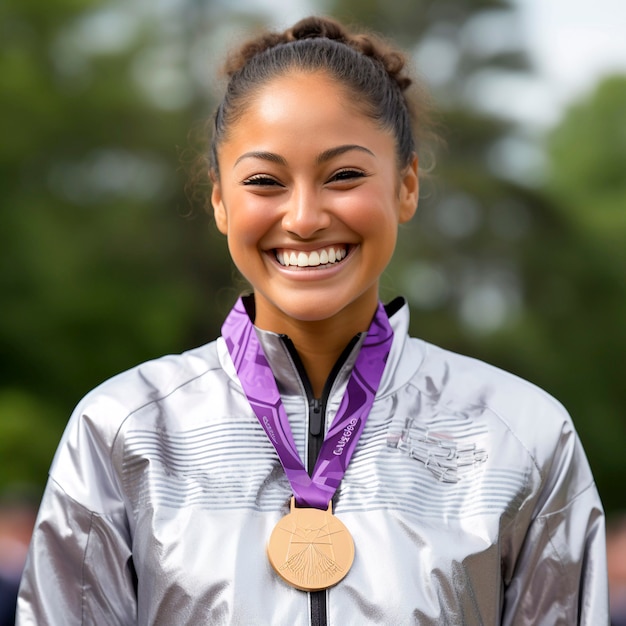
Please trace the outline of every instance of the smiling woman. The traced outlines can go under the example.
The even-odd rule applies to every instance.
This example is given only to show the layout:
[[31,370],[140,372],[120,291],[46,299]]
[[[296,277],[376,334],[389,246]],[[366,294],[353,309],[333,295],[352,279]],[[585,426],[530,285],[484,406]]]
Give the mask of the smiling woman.
[[[417,159],[415,155],[402,171],[398,171],[394,135],[353,106],[344,87],[325,73],[296,70],[266,83],[257,93],[255,99],[217,149],[219,178],[215,173],[212,199],[217,226],[227,236],[233,261],[255,290],[256,325],[266,330],[289,334],[304,362],[315,391],[319,394],[333,364],[353,336],[368,329],[378,303],[378,281],[394,250],[398,224],[411,218],[417,205]],[[310,331],[300,322],[316,322],[315,355],[319,355],[321,344],[328,340],[328,359],[308,358]]]
[[401,297],[384,306],[378,299],[379,280],[394,252],[398,225],[412,218],[418,202],[418,156],[411,121],[426,123],[421,102],[409,98],[403,56],[371,34],[352,34],[331,19],[309,18],[282,33],[268,33],[245,44],[228,62],[228,87],[216,113],[210,155],[211,199],[217,227],[227,238],[231,257],[253,290],[234,305],[217,340],[181,355],[163,357],[117,376],[91,392],[76,408],[57,453],[40,511],[20,592],[18,624],[365,624],[606,625],[607,599],[603,514],[587,461],[567,412],[545,392],[500,370],[408,336],[408,307]]

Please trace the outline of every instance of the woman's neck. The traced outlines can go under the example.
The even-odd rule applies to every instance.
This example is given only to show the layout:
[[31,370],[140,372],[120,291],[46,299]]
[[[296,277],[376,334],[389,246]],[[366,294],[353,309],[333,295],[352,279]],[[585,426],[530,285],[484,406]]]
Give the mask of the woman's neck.
[[297,351],[309,379],[315,397],[320,397],[326,382],[335,364],[348,344],[357,334],[368,330],[375,312],[376,300],[374,306],[360,307],[357,312],[343,311],[329,319],[309,321],[305,321],[283,316],[279,319],[266,313],[263,306],[256,311],[255,324],[260,328],[289,336]]
[[288,334],[296,349],[309,379],[315,398],[321,397],[326,382],[335,364],[348,344],[356,333],[331,338],[327,335],[334,333],[321,328],[318,332],[292,332]]

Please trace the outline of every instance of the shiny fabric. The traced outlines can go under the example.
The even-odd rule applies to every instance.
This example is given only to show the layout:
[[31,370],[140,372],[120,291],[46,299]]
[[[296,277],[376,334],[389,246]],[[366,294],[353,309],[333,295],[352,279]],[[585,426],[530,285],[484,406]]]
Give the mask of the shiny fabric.
[[[353,458],[334,500],[334,512],[351,531],[356,545],[355,563],[343,582],[327,591],[328,624],[443,625],[608,625],[608,612],[603,513],[590,470],[569,416],[555,400],[527,382],[485,364],[408,337],[408,310],[405,306],[390,318],[396,334],[379,392]],[[86,396],[72,416],[55,457],[33,537],[18,604],[18,626],[131,625],[307,625],[310,620],[309,594],[290,588],[274,574],[266,558],[265,543],[278,519],[288,512],[291,491],[274,450],[245,399],[222,338],[196,350],[150,362],[111,379]],[[277,380],[301,457],[306,458],[307,401],[293,361],[279,336],[258,331]],[[327,411],[328,424],[337,410],[358,345],[333,385]]]

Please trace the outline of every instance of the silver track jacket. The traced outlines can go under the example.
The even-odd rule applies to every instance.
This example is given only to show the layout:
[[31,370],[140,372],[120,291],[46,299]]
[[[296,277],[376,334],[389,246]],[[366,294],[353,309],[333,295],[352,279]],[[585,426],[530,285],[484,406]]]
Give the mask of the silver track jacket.
[[[326,592],[327,624],[441,625],[607,625],[608,613],[603,511],[585,455],[570,419],[561,405],[540,389],[498,369],[408,337],[408,309],[406,305],[390,317],[396,335],[379,391],[353,458],[334,499],[334,511],[352,533],[356,549],[355,563],[344,580]],[[266,557],[265,544],[277,520],[288,512],[291,490],[275,452],[244,397],[222,338],[199,349],[149,362],[109,380],[87,395],[73,414],[53,462],[33,538],[18,603],[18,626],[135,625],[308,625],[311,619],[310,594],[289,587],[272,570]],[[279,335],[258,331],[276,378],[301,457],[306,460],[308,401],[292,357]],[[333,420],[358,350],[358,344],[335,380],[327,403],[326,424]]]

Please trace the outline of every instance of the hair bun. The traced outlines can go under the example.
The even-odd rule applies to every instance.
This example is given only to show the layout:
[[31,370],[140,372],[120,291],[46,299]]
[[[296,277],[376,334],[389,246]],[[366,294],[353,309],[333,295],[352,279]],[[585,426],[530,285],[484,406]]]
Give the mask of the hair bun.
[[297,40],[315,38],[326,38],[346,43],[348,39],[348,34],[341,24],[329,18],[321,18],[312,16],[303,19],[296,23],[290,30],[290,39]]

